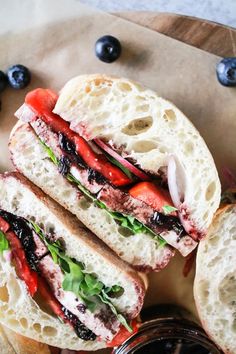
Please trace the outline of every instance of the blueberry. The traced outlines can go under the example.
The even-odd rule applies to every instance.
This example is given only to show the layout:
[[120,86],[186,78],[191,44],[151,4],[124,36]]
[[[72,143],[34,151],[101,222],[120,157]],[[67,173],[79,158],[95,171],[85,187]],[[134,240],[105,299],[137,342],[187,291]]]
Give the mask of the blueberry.
[[95,44],[95,52],[97,57],[102,61],[107,63],[111,63],[118,59],[120,57],[121,51],[121,45],[118,39],[114,37],[109,35],[105,35],[97,40]]
[[1,92],[6,88],[7,84],[7,77],[4,72],[0,71],[0,92]]
[[220,83],[225,86],[236,86],[236,57],[228,57],[230,58],[225,58],[221,60],[218,64],[216,68],[217,77]]
[[31,76],[30,72],[25,66],[18,64],[16,65],[14,65],[8,69],[7,73],[8,79],[10,86],[14,88],[15,89],[22,89],[26,87],[30,82]]

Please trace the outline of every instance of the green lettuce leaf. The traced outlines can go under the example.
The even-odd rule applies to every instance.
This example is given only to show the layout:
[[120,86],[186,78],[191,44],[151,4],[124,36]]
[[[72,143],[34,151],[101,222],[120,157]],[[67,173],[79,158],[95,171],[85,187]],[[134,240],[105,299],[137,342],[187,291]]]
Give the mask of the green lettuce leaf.
[[[139,233],[143,233],[148,234],[156,241],[157,245],[163,247],[167,242],[159,235],[155,233],[149,228],[143,224],[133,217],[109,210],[106,205],[91,194],[71,173],[68,173],[66,177],[69,182],[75,183],[83,194],[96,204],[99,208],[103,209],[115,220],[123,227],[131,231],[134,235]],[[54,164],[58,165],[59,161],[56,157],[52,150],[41,140],[40,140],[44,147],[48,155]]]
[[134,177],[130,170],[129,170],[126,168],[118,161],[110,155],[104,152],[104,153],[109,161],[113,164],[121,169],[131,180],[135,178]]
[[170,214],[174,211],[177,211],[178,209],[174,207],[169,205],[166,205],[162,207],[162,209],[165,215],[169,215]]
[[64,274],[64,278],[62,284],[62,288],[66,291],[71,291],[85,303],[89,310],[93,312],[96,308],[97,304],[99,300],[108,305],[119,321],[123,325],[127,328],[131,329],[126,320],[116,309],[112,303],[111,298],[114,297],[121,296],[125,289],[118,285],[114,285],[110,287],[106,287],[102,282],[98,280],[96,275],[88,273],[86,271],[83,264],[65,255],[65,253],[59,241],[51,243],[49,242],[41,229],[35,222],[31,222],[30,225],[43,241],[47,247],[55,263],[59,265]]
[[9,250],[10,246],[9,248],[9,243],[4,233],[0,230],[0,252],[2,255],[3,251],[8,250]]
[[59,163],[59,161],[55,155],[50,147],[48,147],[40,138],[40,141],[44,147],[46,152],[47,152],[48,155],[54,164],[58,165]]
[[101,294],[99,296],[100,300],[104,303],[108,305],[113,313],[114,313],[121,324],[122,324],[131,334],[133,331],[132,327],[128,324],[124,316],[118,313],[115,307],[111,302],[111,299],[105,291],[106,290],[102,290]]

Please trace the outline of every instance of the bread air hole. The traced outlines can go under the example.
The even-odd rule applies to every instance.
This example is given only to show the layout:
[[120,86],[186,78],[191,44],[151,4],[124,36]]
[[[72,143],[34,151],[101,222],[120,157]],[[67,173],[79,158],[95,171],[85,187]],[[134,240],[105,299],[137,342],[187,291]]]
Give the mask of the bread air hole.
[[184,150],[186,155],[191,155],[193,153],[194,149],[194,143],[193,145],[192,141],[187,141],[184,145]]
[[71,198],[72,194],[73,194],[73,190],[72,189],[68,189],[67,191],[67,189],[63,191],[62,194],[63,199],[67,199]]
[[11,302],[15,302],[16,303],[22,296],[22,291],[19,284],[17,280],[13,274],[11,274],[8,280],[9,289],[11,289],[10,294],[11,299],[10,300]]
[[6,286],[2,287],[0,289],[0,301],[7,303],[8,303],[9,299],[9,295],[8,290]]
[[217,246],[219,241],[221,238],[218,234],[213,235],[215,236],[209,238],[209,243],[210,247]]
[[19,326],[19,322],[17,320],[13,319],[9,319],[7,323],[9,326],[10,327],[14,328],[18,328]]
[[231,274],[226,275],[221,282],[219,289],[219,297],[222,303],[223,303],[228,306],[232,306],[232,302],[235,300],[236,288],[236,275],[231,273]]
[[55,225],[48,221],[46,221],[45,228],[44,228],[46,233],[53,234],[55,233]]
[[207,220],[209,215],[208,211],[206,211],[203,216],[203,220],[206,221]]
[[51,337],[53,337],[57,335],[57,330],[54,328],[49,326],[45,326],[43,329],[44,336],[45,335]]
[[35,323],[33,324],[33,328],[37,333],[41,333],[42,329],[40,324],[39,323]]
[[122,113],[124,113],[124,112],[128,111],[129,107],[129,103],[128,105],[127,103],[123,105],[122,108]]
[[204,304],[207,298],[208,300],[209,292],[209,282],[206,280],[201,280],[199,286],[199,293],[202,294],[198,297],[203,301]]
[[150,107],[148,104],[142,104],[144,105],[140,105],[136,107],[136,112],[148,112]]
[[119,83],[118,83],[117,87],[118,87],[120,91],[124,92],[128,92],[132,91],[132,89],[131,85],[126,82],[121,82]]
[[129,124],[125,126],[122,130],[123,133],[130,136],[138,135],[145,132],[151,128],[153,124],[153,118],[150,116],[146,116],[146,117],[135,119],[129,122]]
[[176,126],[177,122],[177,118],[175,112],[171,109],[167,110],[165,110],[164,113],[163,117],[166,122],[168,122],[168,124],[172,127]]
[[104,87],[99,88],[101,89],[97,89],[90,92],[90,96],[102,96],[107,94],[108,92],[108,88]]
[[11,309],[10,309],[7,311],[7,315],[10,316],[14,315],[14,311]]
[[21,326],[25,329],[29,328],[28,327],[28,322],[26,318],[21,318],[19,322],[20,322]]
[[236,240],[236,227],[232,227],[232,229],[231,227],[229,232],[231,236],[232,240]]
[[132,149],[134,152],[141,153],[148,152],[157,148],[157,144],[151,141],[147,141],[149,140],[145,141],[140,141],[136,142],[132,145]]
[[215,193],[216,189],[216,184],[214,181],[212,182],[208,185],[205,195],[206,202],[207,201],[208,201],[212,199]]
[[211,260],[208,264],[208,267],[215,267],[217,263],[218,264],[219,264],[221,260],[221,256],[217,256]]
[[92,203],[92,202],[87,199],[83,198],[81,198],[78,203],[79,207],[83,210],[85,210],[89,209]]
[[236,331],[236,317],[235,317],[232,324],[232,329],[235,333]]
[[29,147],[24,146],[24,157],[30,156],[34,154],[34,145],[33,147],[27,146]]

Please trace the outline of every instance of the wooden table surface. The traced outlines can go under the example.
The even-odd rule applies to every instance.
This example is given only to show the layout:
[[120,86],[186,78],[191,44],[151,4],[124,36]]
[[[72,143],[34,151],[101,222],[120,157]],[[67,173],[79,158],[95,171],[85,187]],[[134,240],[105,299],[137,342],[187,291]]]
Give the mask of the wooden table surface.
[[215,23],[191,17],[173,14],[149,12],[122,12],[114,14],[132,22],[133,22],[149,28],[181,41],[185,43],[209,52],[223,57],[236,56],[236,29]]

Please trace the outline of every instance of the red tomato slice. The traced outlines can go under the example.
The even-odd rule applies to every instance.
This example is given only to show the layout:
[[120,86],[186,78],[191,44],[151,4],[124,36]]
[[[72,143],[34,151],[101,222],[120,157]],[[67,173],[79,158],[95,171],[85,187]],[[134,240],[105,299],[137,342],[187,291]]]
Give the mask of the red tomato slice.
[[[173,206],[173,203],[170,196],[169,196],[168,192],[156,186],[154,183],[150,182],[141,182],[139,183],[138,183],[133,187],[129,190],[129,194],[133,197],[140,200],[144,202],[150,206],[154,209],[160,212],[163,212],[163,206],[170,205],[168,206]],[[174,215],[173,212],[172,215]]]
[[51,291],[47,283],[43,278],[39,276],[38,279],[38,289],[40,294],[45,302],[52,310],[55,314],[56,315],[60,317],[65,322],[66,322],[70,323],[62,310],[62,306],[55,297]]
[[0,218],[0,230],[4,233],[5,233],[9,230],[10,226],[8,222],[6,221],[1,217]]
[[56,132],[62,132],[70,140],[75,144],[77,153],[80,155],[89,167],[99,172],[113,184],[116,186],[121,186],[129,184],[133,181],[127,177],[120,169],[109,162],[105,155],[99,154],[93,151],[89,144],[78,134],[74,132],[69,128],[69,124],[60,117],[52,112],[55,105],[58,97],[53,91],[46,89],[41,89],[39,88],[35,90],[30,92],[26,95],[25,102],[35,113],[39,117]]
[[122,326],[120,330],[117,334],[113,339],[111,342],[107,342],[107,347],[116,347],[122,344],[123,343],[130,337],[137,332],[138,332],[139,324],[137,321],[138,320],[132,320],[131,325],[133,329],[133,332],[131,333],[124,327]]
[[33,297],[37,290],[38,286],[38,276],[36,272],[32,270],[29,266],[26,258],[24,249],[23,249],[20,241],[13,231],[9,231],[5,233],[7,239],[8,239],[12,253],[14,262],[15,262],[16,272],[20,279],[22,279],[25,283],[28,289],[31,296]]
[[121,186],[129,184],[133,181],[127,177],[125,173],[124,173],[117,167],[110,163],[107,159],[105,155],[96,153],[83,138],[78,135],[75,135],[73,140],[76,146],[76,150],[80,156],[81,156],[88,166],[102,174],[106,178],[113,184],[116,186]]

